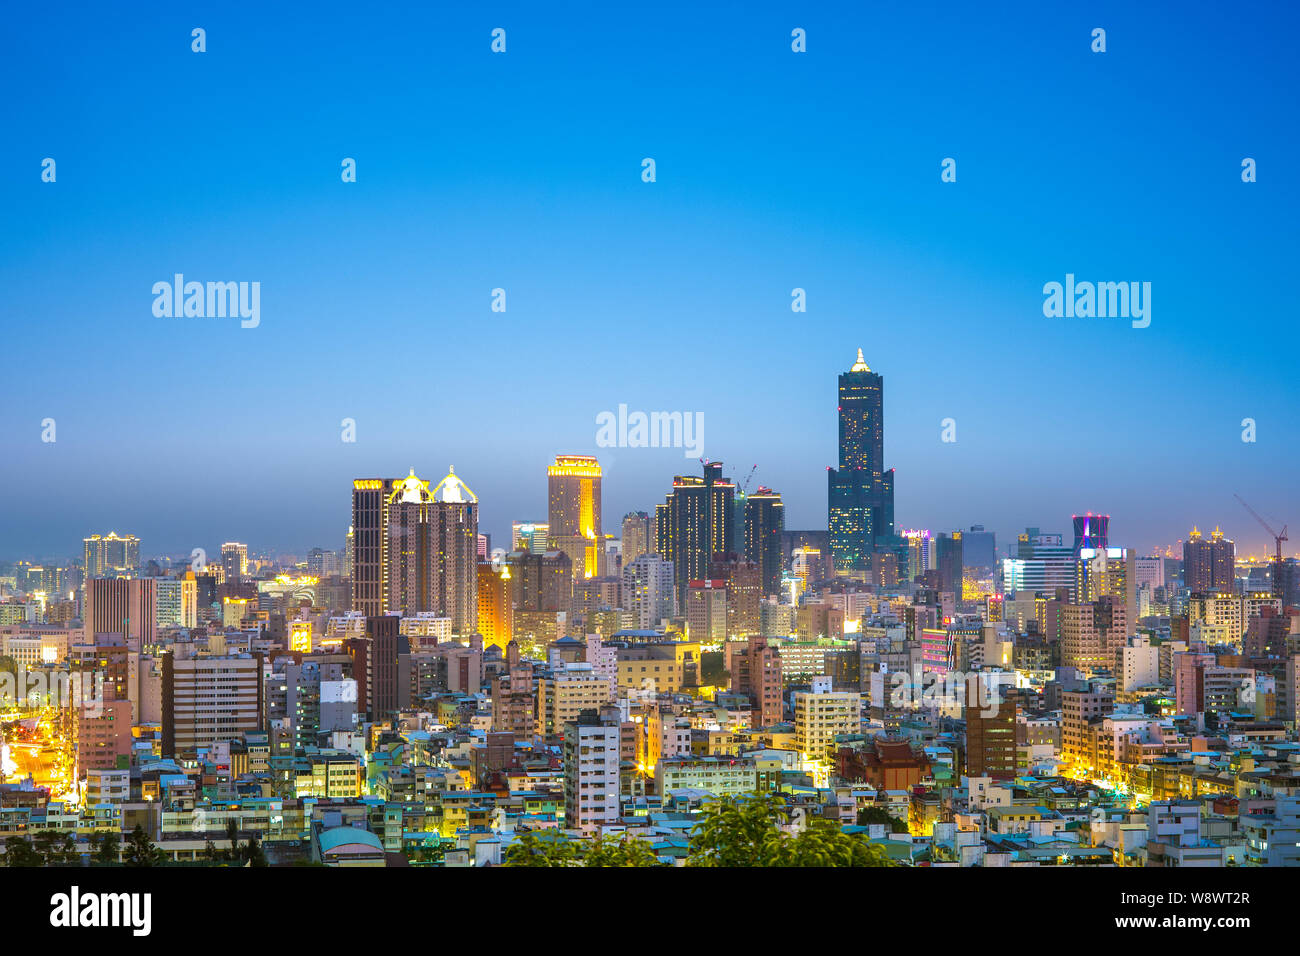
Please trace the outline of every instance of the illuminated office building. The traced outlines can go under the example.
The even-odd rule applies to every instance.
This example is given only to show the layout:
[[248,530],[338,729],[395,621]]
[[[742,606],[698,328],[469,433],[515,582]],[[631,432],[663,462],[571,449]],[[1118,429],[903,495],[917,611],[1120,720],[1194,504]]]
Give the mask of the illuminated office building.
[[575,578],[589,578],[601,576],[603,572],[604,545],[601,521],[601,470],[596,458],[581,456],[557,456],[553,465],[548,466],[548,549],[558,550],[568,555],[572,563]]
[[913,580],[934,567],[934,557],[930,531],[922,529],[904,529],[899,533],[905,544],[907,557],[907,576],[909,580]]
[[1072,547],[1063,543],[1063,536],[1059,534],[1042,534],[1035,526],[1018,535],[1015,556],[1003,560],[1003,594],[1013,594],[1019,591],[1040,592],[1050,596],[1059,588],[1066,588],[1073,600],[1077,584],[1075,555]]
[[513,608],[510,571],[508,564],[497,568],[490,562],[479,562],[477,578],[478,608],[477,626],[485,645],[495,645],[504,649],[510,643],[513,633]]
[[871,553],[888,544],[894,533],[894,471],[883,469],[883,377],[869,369],[859,348],[857,360],[849,371],[840,375],[838,412],[839,428],[838,468],[828,468],[828,521],[831,557],[837,574],[869,570]]
[[1108,547],[1108,530],[1109,516],[1093,514],[1089,512],[1084,516],[1076,515],[1072,516],[1074,534],[1073,553],[1077,557],[1080,551],[1085,548],[1102,551]]
[[512,525],[512,551],[527,551],[534,554],[541,554],[548,550],[547,543],[549,528],[548,524],[544,522],[526,522],[514,521]]

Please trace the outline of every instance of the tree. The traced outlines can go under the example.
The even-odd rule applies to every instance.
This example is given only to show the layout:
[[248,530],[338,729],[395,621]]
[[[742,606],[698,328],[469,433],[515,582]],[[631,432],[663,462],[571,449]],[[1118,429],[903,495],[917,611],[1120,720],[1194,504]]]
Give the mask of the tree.
[[870,843],[864,836],[845,833],[836,822],[812,817],[797,835],[788,835],[780,829],[787,809],[784,798],[778,794],[753,794],[742,797],[724,797],[705,805],[700,820],[692,831],[687,865],[713,867],[790,866],[893,866],[884,848]]
[[154,845],[145,832],[141,825],[137,824],[128,838],[125,848],[123,860],[126,866],[136,867],[153,866],[161,866],[166,860],[166,853]]
[[507,848],[505,866],[539,867],[577,866],[581,865],[576,842],[550,835],[544,837],[533,831],[525,831],[518,834],[516,840]]
[[244,858],[249,866],[254,867],[265,867],[269,865],[260,842],[256,836],[252,836],[245,845],[244,854]]
[[76,865],[80,865],[80,856],[75,847],[75,841],[71,835],[51,830],[36,833],[32,842],[33,849],[41,858],[41,865],[54,867]]
[[660,865],[658,858],[646,842],[626,835],[617,840],[604,838],[598,835],[580,849],[582,856],[582,865],[589,867],[651,867]]
[[893,865],[884,847],[870,842],[861,836],[848,834],[834,821],[814,817],[797,836],[782,841],[782,862],[778,865],[806,867],[814,866],[881,867]]
[[115,864],[119,862],[121,842],[119,834],[114,831],[108,831],[102,834],[96,834],[92,836],[90,842],[93,862],[100,864]]
[[43,858],[33,847],[32,843],[28,838],[15,836],[8,838],[5,842],[5,865],[11,867],[39,867],[43,865]]
[[506,851],[505,866],[560,867],[644,867],[660,865],[652,849],[643,841],[625,836],[617,839],[597,836],[590,840],[572,840],[550,833],[542,834],[532,831],[522,831]]
[[784,800],[776,794],[754,794],[742,798],[724,797],[705,805],[691,835],[687,866],[732,867],[779,866],[780,846],[783,836],[777,825],[784,806]]

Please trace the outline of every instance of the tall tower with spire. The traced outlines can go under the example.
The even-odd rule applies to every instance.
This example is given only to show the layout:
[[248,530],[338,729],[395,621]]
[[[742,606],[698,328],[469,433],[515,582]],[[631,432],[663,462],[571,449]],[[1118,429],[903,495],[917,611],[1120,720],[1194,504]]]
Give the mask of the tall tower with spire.
[[888,546],[894,534],[893,469],[885,470],[883,464],[883,377],[871,371],[859,347],[856,361],[849,370],[839,376],[838,407],[839,438],[838,447],[838,467],[828,469],[828,522],[831,556],[837,574],[869,570],[872,555]]

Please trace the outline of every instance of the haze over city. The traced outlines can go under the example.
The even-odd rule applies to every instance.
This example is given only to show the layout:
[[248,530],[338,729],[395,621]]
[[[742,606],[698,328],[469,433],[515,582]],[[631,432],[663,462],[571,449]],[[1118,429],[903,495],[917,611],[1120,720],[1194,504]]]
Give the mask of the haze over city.
[[[1277,524],[1292,521],[1296,383],[1276,362],[1297,344],[1286,276],[1297,254],[1295,183],[1285,164],[1297,149],[1286,63],[1295,9],[1186,7],[1175,29],[1157,13],[1114,3],[1085,15],[1020,3],[997,15],[957,8],[937,17],[898,8],[814,12],[805,18],[811,53],[791,57],[786,7],[767,3],[674,18],[509,5],[510,53],[481,56],[475,11],[403,10],[401,40],[329,3],[306,25],[289,10],[212,11],[204,56],[166,38],[190,32],[190,14],[160,3],[84,10],[74,30],[52,9],[25,7],[0,43],[5,78],[40,76],[40,103],[6,102],[0,197],[17,228],[0,235],[7,364],[0,557],[74,556],[88,532],[138,533],[148,554],[178,554],[233,538],[272,552],[342,547],[349,481],[358,474],[440,474],[454,464],[483,500],[483,527],[499,540],[514,521],[544,513],[543,468],[557,454],[597,454],[605,471],[608,519],[661,502],[674,474],[699,470],[676,449],[597,449],[595,416],[620,405],[703,413],[704,455],[783,492],[790,528],[825,528],[825,467],[834,463],[834,380],[859,346],[886,381],[887,464],[897,469],[900,525],[956,529],[980,522],[1005,541],[1028,524],[1063,533],[1072,512],[1109,512],[1116,537],[1142,552],[1177,543],[1194,524],[1224,527],[1244,553],[1266,554],[1272,542],[1231,496],[1236,491]],[[151,285],[180,271],[196,279],[261,282],[261,323],[153,316]],[[1151,282],[1151,322],[1044,317],[1042,286],[1065,277]],[[1113,40],[1103,57],[1075,40],[1104,19]],[[68,56],[59,71],[46,70],[41,51],[56,43]],[[57,185],[39,181],[40,157],[59,160]],[[357,182],[339,184],[339,157],[356,158]],[[1258,182],[1240,181],[1242,157],[1258,160]],[[956,182],[940,182],[942,158],[956,158]],[[356,420],[356,443],[340,441],[342,419]],[[794,288],[806,289],[807,312],[790,311]],[[656,159],[657,181],[642,181],[642,158]],[[57,421],[57,442],[40,441],[44,419]],[[490,310],[494,288],[508,292],[506,312]],[[1256,442],[1241,441],[1245,418],[1257,422]]]

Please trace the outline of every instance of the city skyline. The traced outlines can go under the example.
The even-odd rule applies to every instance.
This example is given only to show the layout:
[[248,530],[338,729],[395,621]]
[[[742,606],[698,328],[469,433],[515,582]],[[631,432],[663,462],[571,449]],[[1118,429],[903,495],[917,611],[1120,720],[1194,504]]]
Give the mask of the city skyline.
[[[490,535],[496,548],[511,538],[511,522],[534,520],[527,515],[546,515],[554,506],[552,500],[555,467],[562,462],[590,462],[594,464],[597,484],[594,503],[599,510],[594,516],[596,530],[604,522],[612,521],[620,525],[623,516],[641,511],[653,511],[656,503],[652,500],[645,505],[634,503],[625,508],[615,506],[609,517],[601,505],[600,486],[610,470],[610,463],[620,454],[649,452],[658,455],[674,456],[680,453],[675,449],[595,449],[603,454],[586,455],[560,451],[551,457],[551,464],[541,464],[532,479],[540,486],[542,477],[547,479],[546,490],[541,493],[542,504],[532,510],[526,509],[520,514],[503,515],[489,505],[489,517],[478,526],[479,531]],[[1052,516],[1035,521],[1031,515],[1019,527],[1007,528],[993,527],[975,517],[947,526],[913,520],[899,520],[891,523],[891,531],[908,527],[927,528],[935,533],[970,530],[978,526],[997,535],[999,557],[1010,554],[1016,535],[1031,527],[1038,527],[1045,533],[1059,533],[1069,536],[1072,520],[1076,523],[1082,515],[1105,515],[1104,509],[1073,510],[1059,516],[1059,525],[1052,523]],[[1120,534],[1112,538],[1144,554],[1154,554],[1181,547],[1193,531],[1201,524],[1220,526],[1225,524],[1234,529],[1247,527],[1230,512],[1222,519],[1193,518],[1185,535],[1168,541],[1135,544],[1130,536],[1125,534],[1123,520],[1119,523]],[[346,526],[339,541],[317,540],[313,543],[286,547],[256,542],[256,534],[245,534],[240,536],[253,539],[253,553],[269,555],[305,555],[314,548],[341,552],[348,532]],[[1246,533],[1223,533],[1238,544],[1240,558],[1257,557],[1265,560],[1273,551],[1273,543],[1270,538],[1267,545],[1254,541],[1263,535],[1262,529],[1253,533],[1248,528]],[[146,547],[143,553],[151,557],[168,556],[173,558],[190,554],[194,548],[203,548],[206,552],[219,553],[213,545],[217,539],[228,540],[231,535],[218,535],[210,541],[202,540],[172,549]],[[845,378],[856,381],[860,371],[876,383],[875,388],[880,392],[883,379],[878,370],[872,371],[864,360],[863,350],[858,349],[856,359],[848,370],[839,374],[842,402]],[[737,463],[703,458],[700,462],[722,465],[722,478],[731,481],[737,481],[750,471]],[[66,560],[77,553],[48,552],[40,554],[0,554],[0,560]],[[786,521],[786,528],[791,531],[829,530],[827,518],[829,501],[828,495],[822,511],[823,520],[806,523]],[[883,433],[884,429],[877,424],[882,416],[881,407],[887,407],[877,393],[873,411],[862,414],[872,417],[872,426]],[[807,502],[793,504],[789,495],[782,495],[783,503],[787,509],[787,516],[807,513]],[[841,405],[837,410],[841,431],[841,442],[847,441],[855,447],[856,437],[844,438],[844,430],[847,413]],[[132,525],[112,528],[113,533],[133,534],[144,541],[147,537],[134,529],[142,523],[138,521]],[[410,467],[406,469],[413,479],[416,474],[433,474],[429,469]],[[1250,524],[1259,525],[1240,505],[1233,503]],[[883,434],[876,434],[874,441],[877,448],[882,444]],[[1293,556],[1299,552],[1283,550],[1284,556]],[[1283,527],[1288,522],[1276,520],[1275,527]],[[371,469],[366,473],[379,474],[382,469]],[[109,533],[101,528],[93,534]],[[756,475],[762,465],[754,465]],[[868,457],[874,458],[877,453],[868,452]],[[529,479],[523,479],[520,484],[527,483]],[[671,477],[666,484],[671,488]],[[835,475],[828,467],[828,474]],[[676,474],[684,469],[676,468]]]

